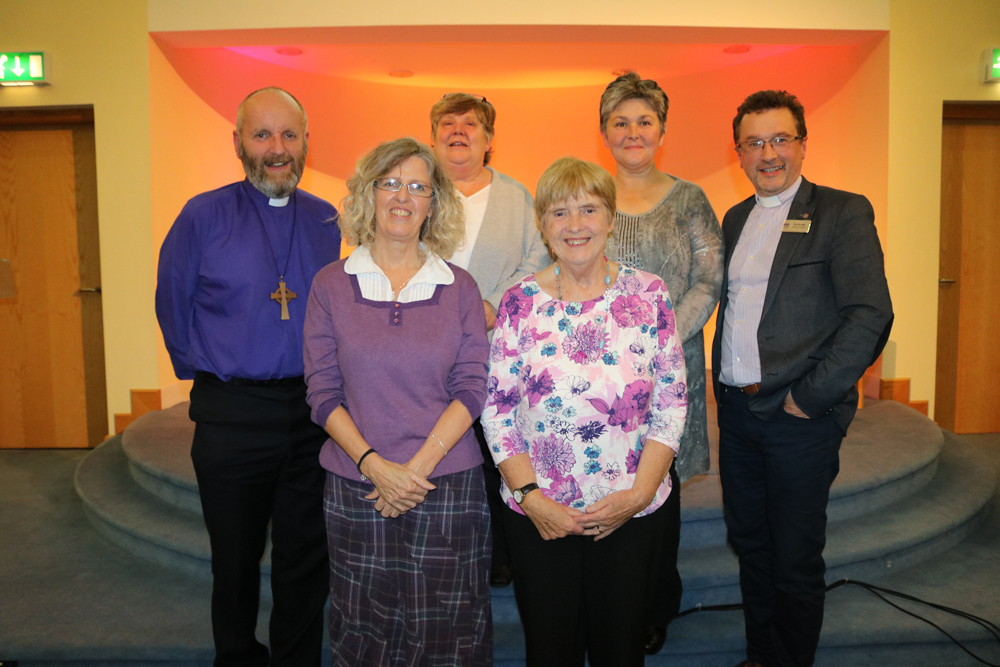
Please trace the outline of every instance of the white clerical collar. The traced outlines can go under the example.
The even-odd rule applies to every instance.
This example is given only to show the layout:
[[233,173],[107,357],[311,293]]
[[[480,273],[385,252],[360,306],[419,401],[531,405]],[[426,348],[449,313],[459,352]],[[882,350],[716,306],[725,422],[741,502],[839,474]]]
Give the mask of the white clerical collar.
[[268,204],[273,207],[283,207],[287,206],[290,200],[290,196],[286,196],[286,197],[278,199],[274,198],[269,198]]
[[794,197],[800,187],[802,179],[800,174],[793,185],[784,191],[774,196],[761,197],[759,194],[755,195],[757,203],[763,208],[774,208],[779,207],[786,203]]
[[[422,242],[420,246],[427,254],[423,265],[408,283],[413,284],[423,283],[436,285],[438,284],[449,285],[454,282],[454,275],[447,263],[435,254],[427,250]],[[345,273],[352,274],[375,273],[384,276],[384,272],[373,260],[369,249],[363,246],[359,246],[351,252],[344,265]]]

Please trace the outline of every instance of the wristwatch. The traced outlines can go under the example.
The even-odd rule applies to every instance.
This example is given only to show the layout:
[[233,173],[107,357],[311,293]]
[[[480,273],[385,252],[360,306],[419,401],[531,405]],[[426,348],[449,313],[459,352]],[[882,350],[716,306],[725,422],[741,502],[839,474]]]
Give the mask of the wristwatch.
[[530,492],[539,488],[538,483],[530,483],[520,488],[512,490],[513,497],[516,503],[519,505],[523,502],[525,496]]

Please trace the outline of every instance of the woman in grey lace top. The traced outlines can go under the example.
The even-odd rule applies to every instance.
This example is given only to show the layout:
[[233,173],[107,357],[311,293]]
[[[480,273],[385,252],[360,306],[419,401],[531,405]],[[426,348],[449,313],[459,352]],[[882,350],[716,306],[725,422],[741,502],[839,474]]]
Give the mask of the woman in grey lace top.
[[[670,471],[682,482],[709,469],[703,327],[719,302],[723,273],[723,244],[720,224],[701,187],[658,171],[654,160],[664,140],[668,97],[655,81],[642,79],[632,71],[610,83],[601,98],[600,113],[601,133],[616,162],[617,209],[614,232],[607,244],[607,258],[660,276],[667,286],[673,305],[688,374],[689,412],[674,470]],[[664,608],[652,618],[647,652],[654,653],[661,647],[666,627],[680,603],[680,581],[676,571],[676,552],[679,535],[679,519],[677,533],[668,537],[673,558],[666,561],[657,603]]]

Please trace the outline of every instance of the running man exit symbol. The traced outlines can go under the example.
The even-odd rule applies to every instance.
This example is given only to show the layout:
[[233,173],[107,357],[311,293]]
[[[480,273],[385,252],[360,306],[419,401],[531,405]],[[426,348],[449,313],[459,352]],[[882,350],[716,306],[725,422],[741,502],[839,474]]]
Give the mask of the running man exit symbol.
[[7,52],[0,54],[0,85],[7,86],[21,86],[44,85],[48,84],[46,72],[46,58],[43,52]]

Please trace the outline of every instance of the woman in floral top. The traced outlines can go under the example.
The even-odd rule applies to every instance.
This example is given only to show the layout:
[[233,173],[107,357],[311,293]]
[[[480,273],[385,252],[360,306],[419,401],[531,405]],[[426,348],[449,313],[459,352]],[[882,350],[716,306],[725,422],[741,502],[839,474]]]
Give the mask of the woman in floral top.
[[684,428],[687,400],[684,360],[667,289],[658,277],[610,262],[603,256],[607,239],[613,228],[616,194],[612,177],[601,167],[572,158],[562,158],[549,167],[540,179],[535,205],[541,230],[557,261],[508,290],[501,303],[490,355],[489,398],[482,419],[491,451],[503,475],[504,524],[510,538],[517,601],[525,631],[528,665],[583,665],[587,655],[591,665],[642,665],[649,590],[662,554],[669,513],[659,510],[672,491],[668,473]]

